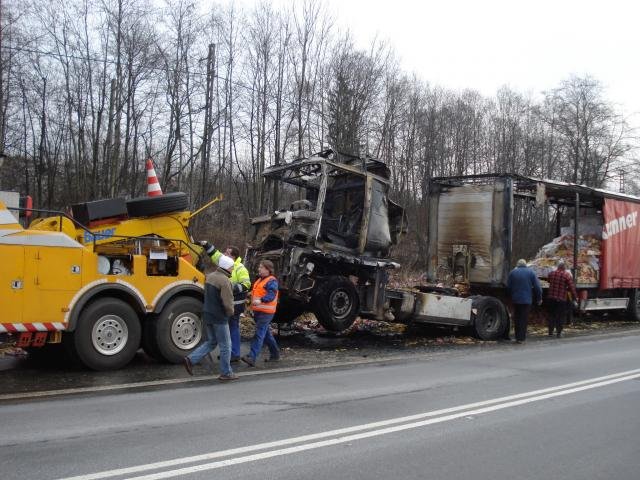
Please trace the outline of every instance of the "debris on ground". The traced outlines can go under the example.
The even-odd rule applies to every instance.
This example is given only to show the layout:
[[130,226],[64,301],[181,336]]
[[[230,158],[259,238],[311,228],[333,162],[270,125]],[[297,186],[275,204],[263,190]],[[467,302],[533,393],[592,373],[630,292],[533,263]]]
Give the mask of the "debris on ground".
[[5,346],[0,346],[0,357],[5,356],[13,356],[18,357],[27,355],[27,353],[24,349],[17,347],[13,345],[3,345]]

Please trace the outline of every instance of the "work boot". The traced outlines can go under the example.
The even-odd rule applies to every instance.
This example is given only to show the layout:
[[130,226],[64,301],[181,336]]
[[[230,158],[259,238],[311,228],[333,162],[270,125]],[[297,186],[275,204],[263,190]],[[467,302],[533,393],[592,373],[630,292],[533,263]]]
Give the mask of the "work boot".
[[247,355],[243,356],[240,359],[250,367],[255,367],[255,360],[254,360],[250,357]]

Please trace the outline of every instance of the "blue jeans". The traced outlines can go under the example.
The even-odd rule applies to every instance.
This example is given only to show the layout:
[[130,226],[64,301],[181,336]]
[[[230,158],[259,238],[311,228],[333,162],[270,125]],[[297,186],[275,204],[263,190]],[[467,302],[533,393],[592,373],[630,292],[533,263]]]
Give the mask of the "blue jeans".
[[202,343],[194,350],[188,356],[192,364],[198,364],[207,355],[219,345],[220,361],[219,366],[221,375],[232,375],[233,373],[230,364],[230,357],[231,343],[229,327],[228,323],[214,323],[210,315],[204,311],[203,325],[204,325],[206,340]]
[[229,327],[231,339],[231,357],[240,358],[240,351],[241,337],[239,320],[240,318],[240,312],[231,316],[229,320]]
[[266,344],[269,349],[271,358],[279,358],[280,354],[277,343],[270,330],[270,323],[274,315],[261,312],[254,312],[254,320],[256,325],[255,334],[252,341],[249,355],[251,359],[255,361],[262,349],[263,343]]

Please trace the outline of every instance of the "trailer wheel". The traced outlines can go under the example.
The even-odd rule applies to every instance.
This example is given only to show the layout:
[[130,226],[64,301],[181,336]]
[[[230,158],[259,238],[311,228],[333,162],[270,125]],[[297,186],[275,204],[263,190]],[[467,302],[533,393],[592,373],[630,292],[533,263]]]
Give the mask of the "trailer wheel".
[[629,297],[629,303],[627,313],[630,319],[634,321],[640,321],[640,289],[631,289]]
[[126,202],[126,206],[129,217],[133,218],[138,217],[143,217],[179,211],[184,211],[188,210],[188,197],[186,193],[182,192],[173,192],[154,197],[143,197],[132,199]]
[[345,277],[335,276],[329,278],[322,282],[314,297],[314,312],[319,322],[325,329],[336,332],[345,330],[351,326],[355,320],[359,310],[359,298],[355,287],[351,281]]
[[122,300],[114,298],[102,298],[91,303],[84,308],[80,315],[77,327],[73,335],[73,343],[79,359],[86,367],[99,371],[120,369],[131,361],[140,345],[141,333],[141,327],[139,319],[134,309]]
[[201,341],[203,337],[203,324],[201,319],[203,307],[202,301],[192,297],[179,297],[168,303],[157,317],[155,328],[155,340],[160,356],[167,362],[176,364],[182,362],[183,358],[191,352]]
[[508,319],[505,308],[499,300],[493,297],[481,296],[473,300],[472,308],[476,309],[473,324],[477,337],[483,340],[497,340],[503,336],[508,325]]

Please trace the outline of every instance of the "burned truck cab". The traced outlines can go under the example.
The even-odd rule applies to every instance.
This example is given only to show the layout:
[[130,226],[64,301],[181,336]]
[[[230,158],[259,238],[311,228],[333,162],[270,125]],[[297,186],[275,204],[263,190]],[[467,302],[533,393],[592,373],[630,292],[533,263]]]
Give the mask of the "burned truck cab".
[[279,205],[284,206],[275,212],[252,219],[253,235],[245,263],[254,271],[262,258],[274,261],[281,291],[276,322],[290,322],[303,312],[313,312],[327,330],[340,331],[349,327],[358,315],[370,318],[383,318],[388,270],[400,266],[390,259],[391,250],[403,228],[404,209],[389,200],[389,170],[385,164],[377,160],[346,155],[328,150],[316,155],[264,170],[264,177],[274,183]]

